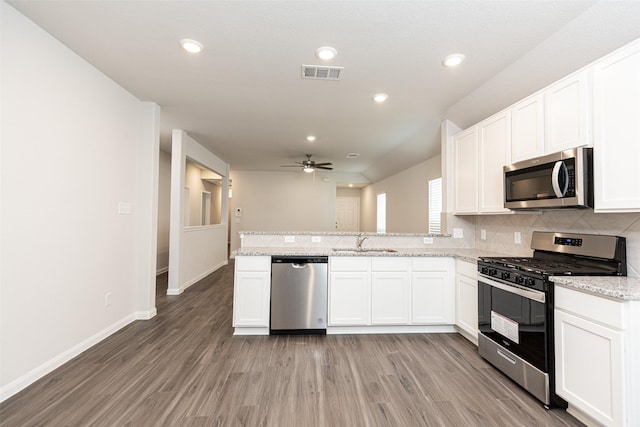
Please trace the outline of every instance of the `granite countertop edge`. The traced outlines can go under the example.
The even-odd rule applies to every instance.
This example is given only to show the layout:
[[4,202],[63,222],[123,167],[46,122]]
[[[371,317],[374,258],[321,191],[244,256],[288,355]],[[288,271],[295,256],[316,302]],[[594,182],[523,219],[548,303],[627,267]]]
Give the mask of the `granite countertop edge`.
[[320,231],[316,232],[302,231],[239,231],[238,234],[250,236],[275,235],[289,235],[312,236],[368,236],[391,237],[451,237],[451,234],[419,233],[387,233],[365,232],[355,232],[351,231],[347,232],[333,231]]
[[640,278],[636,277],[625,277],[615,276],[611,277],[595,276],[554,276],[549,279],[558,285],[580,291],[591,293],[596,295],[624,301],[640,301]]
[[392,251],[385,251],[385,248],[370,248],[361,252],[347,249],[343,250],[335,250],[332,248],[313,248],[307,247],[303,248],[291,247],[248,247],[233,251],[233,256],[329,256],[352,257],[362,256],[375,257],[452,257],[467,262],[476,263],[479,257],[488,256],[504,256],[504,254],[473,249],[453,248],[415,249],[407,248],[393,248]]

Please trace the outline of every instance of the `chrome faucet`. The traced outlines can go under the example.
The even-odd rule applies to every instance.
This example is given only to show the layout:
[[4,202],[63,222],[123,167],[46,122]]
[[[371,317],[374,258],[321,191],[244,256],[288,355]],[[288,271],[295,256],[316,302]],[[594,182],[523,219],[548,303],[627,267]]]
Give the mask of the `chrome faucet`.
[[358,235],[357,238],[357,251],[361,251],[362,250],[362,246],[363,242],[370,236],[366,236]]

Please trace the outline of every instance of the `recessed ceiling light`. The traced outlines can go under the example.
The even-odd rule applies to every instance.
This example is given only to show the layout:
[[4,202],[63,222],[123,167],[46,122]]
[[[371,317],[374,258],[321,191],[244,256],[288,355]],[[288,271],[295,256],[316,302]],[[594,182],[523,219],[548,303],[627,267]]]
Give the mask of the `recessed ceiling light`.
[[319,59],[324,60],[330,60],[334,58],[337,54],[337,50],[335,48],[327,46],[323,46],[325,47],[321,47],[316,50],[316,55]]
[[316,137],[314,135],[310,135],[306,137],[307,141],[312,142],[316,140]]
[[199,42],[195,40],[189,39],[181,39],[180,42],[181,46],[187,51],[191,53],[199,53],[203,50],[204,46]]
[[353,187],[353,184],[349,183],[351,184],[348,184],[348,187]]
[[384,93],[378,93],[380,94],[375,94],[373,97],[374,101],[378,103],[381,103],[387,100],[388,99],[388,95]]
[[447,67],[453,67],[459,65],[465,58],[466,57],[462,54],[451,54],[453,55],[449,55],[443,59],[442,64]]

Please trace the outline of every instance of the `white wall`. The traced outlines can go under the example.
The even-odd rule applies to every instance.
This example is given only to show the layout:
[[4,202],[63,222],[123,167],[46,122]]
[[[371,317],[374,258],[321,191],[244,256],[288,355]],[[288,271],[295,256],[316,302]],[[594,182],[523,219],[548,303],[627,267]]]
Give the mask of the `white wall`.
[[[335,182],[325,182],[316,176],[315,183],[312,175],[299,172],[259,172],[231,171],[231,177],[233,184],[233,197],[231,201],[231,250],[241,247],[238,231],[335,231],[335,207],[336,189]],[[242,209],[241,215],[237,216],[236,209]]]
[[[185,289],[219,268],[228,263],[227,244],[228,228],[227,220],[229,171],[229,165],[201,145],[182,130],[174,129],[172,135],[171,196],[170,223],[170,244],[168,286],[167,295],[177,295],[182,293]],[[186,173],[187,167],[187,158],[222,176],[222,224],[197,227],[185,227],[183,222],[184,196],[184,187],[188,186]],[[201,185],[199,171],[196,184]]]
[[161,150],[159,154],[158,201],[158,219],[157,242],[157,274],[168,270],[169,255],[170,203],[171,164],[171,154]]
[[[1,148],[1,222],[0,399],[5,399],[136,318],[146,318],[155,315],[156,193],[159,138],[159,108],[153,104],[141,102],[41,29],[2,1],[1,6]],[[130,208],[130,214],[119,214],[120,203]],[[110,306],[104,306],[107,292],[110,296]]]
[[382,193],[386,193],[387,206],[386,210],[387,224],[387,232],[398,233],[428,233],[428,180],[441,176],[441,159],[439,155],[397,174],[363,188],[361,192],[361,232],[376,232],[376,195]]

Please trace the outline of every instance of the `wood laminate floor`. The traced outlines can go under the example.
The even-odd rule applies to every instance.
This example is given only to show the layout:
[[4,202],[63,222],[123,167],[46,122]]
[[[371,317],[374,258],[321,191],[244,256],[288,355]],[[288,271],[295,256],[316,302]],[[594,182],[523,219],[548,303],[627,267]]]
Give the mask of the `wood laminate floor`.
[[159,276],[157,299],[158,316],[150,320],[134,322],[0,405],[0,426],[21,426],[405,426],[582,426],[563,410],[545,410],[541,404],[479,357],[475,347],[459,335],[451,334],[233,337],[231,323],[233,279],[233,262],[176,296],[166,296],[166,275]]

